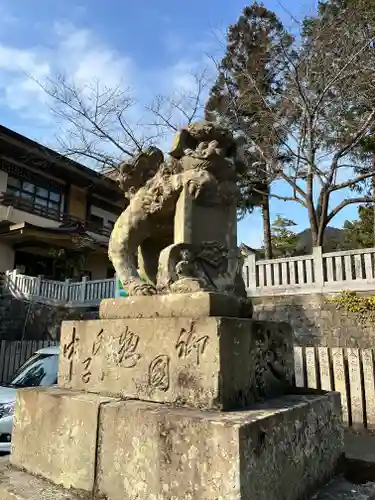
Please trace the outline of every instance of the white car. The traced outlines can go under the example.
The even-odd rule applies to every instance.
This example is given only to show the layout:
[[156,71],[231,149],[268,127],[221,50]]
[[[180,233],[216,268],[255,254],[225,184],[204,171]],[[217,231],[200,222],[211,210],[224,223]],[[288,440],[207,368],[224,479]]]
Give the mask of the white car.
[[16,390],[20,388],[47,386],[57,385],[59,346],[40,349],[29,360],[24,363],[12,378],[10,383],[0,386],[0,453],[10,453],[11,449],[11,437],[13,425],[13,417],[16,398]]

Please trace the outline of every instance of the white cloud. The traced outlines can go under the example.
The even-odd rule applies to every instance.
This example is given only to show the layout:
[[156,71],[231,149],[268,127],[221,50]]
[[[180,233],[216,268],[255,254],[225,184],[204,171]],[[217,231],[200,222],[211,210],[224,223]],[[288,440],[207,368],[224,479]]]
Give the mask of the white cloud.
[[79,85],[83,85],[96,80],[100,79],[101,84],[110,87],[116,86],[125,79],[131,79],[132,67],[132,61],[130,57],[124,57],[111,48],[106,45],[95,37],[91,30],[83,29],[77,29],[73,25],[66,23],[55,23],[55,31],[58,41],[56,53],[58,70],[59,69],[65,73],[70,74],[72,79]]
[[49,64],[36,49],[23,50],[0,44],[0,101],[2,106],[19,113],[23,116],[25,112],[30,115],[32,110],[35,121],[39,118],[43,120],[47,118],[43,104],[44,94],[39,86],[26,75],[31,74],[35,79],[42,80],[50,75],[50,68]]
[[[31,123],[29,136],[39,141],[46,132],[46,123],[50,126],[51,141],[57,130],[57,125],[48,105],[51,101],[35,80],[42,82],[61,73],[79,86],[99,81],[100,85],[110,88],[120,85],[124,89],[133,89],[132,95],[140,103],[129,110],[129,119],[131,123],[136,123],[144,117],[143,104],[149,104],[157,93],[170,96],[187,93],[194,94],[197,85],[193,74],[198,74],[211,63],[199,51],[196,53],[188,48],[184,59],[173,61],[170,65],[156,70],[138,66],[129,54],[120,53],[101,39],[90,29],[78,28],[70,22],[63,21],[49,26],[47,35],[43,32],[46,42],[36,46],[13,46],[0,34],[0,107],[12,113],[12,122],[17,117],[25,134],[25,122]],[[170,134],[162,144],[170,144]],[[48,144],[53,146],[53,141]]]
[[78,85],[84,85],[99,79],[102,86],[112,87],[120,83],[129,84],[132,78],[133,66],[130,58],[124,57],[97,39],[89,29],[78,29],[68,23],[56,23],[53,29],[54,37],[51,37],[50,45],[23,48],[13,47],[0,39],[0,105],[14,112],[18,113],[21,119],[33,119],[36,126],[38,121],[42,123],[53,119],[47,106],[48,97],[37,82],[45,82],[47,78],[57,74],[65,74]]

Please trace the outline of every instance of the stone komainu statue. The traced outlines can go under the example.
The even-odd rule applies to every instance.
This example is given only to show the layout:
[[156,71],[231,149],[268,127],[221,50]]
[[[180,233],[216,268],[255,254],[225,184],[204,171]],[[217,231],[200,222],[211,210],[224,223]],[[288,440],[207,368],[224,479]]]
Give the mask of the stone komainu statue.
[[[227,130],[210,122],[202,121],[188,126],[177,134],[168,160],[164,161],[163,153],[155,147],[150,147],[130,162],[120,165],[119,181],[130,204],[119,217],[114,227],[109,244],[109,257],[128,295],[151,295],[157,293],[184,292],[200,290],[213,290],[233,293],[244,298],[246,294],[242,278],[242,267],[238,248],[227,248],[221,243],[210,241],[192,245],[182,243],[174,244],[174,220],[177,203],[183,191],[199,206],[213,208],[228,206],[235,207],[239,193],[236,183],[236,168],[239,161],[236,142]],[[138,251],[141,271],[148,281],[142,281],[138,275],[135,257]]]

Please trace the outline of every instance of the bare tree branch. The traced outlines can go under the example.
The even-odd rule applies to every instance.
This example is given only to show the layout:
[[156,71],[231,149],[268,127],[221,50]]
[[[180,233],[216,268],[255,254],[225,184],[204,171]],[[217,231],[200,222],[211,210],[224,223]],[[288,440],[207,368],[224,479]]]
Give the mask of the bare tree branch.
[[205,69],[200,73],[192,73],[188,74],[194,81],[194,89],[192,93],[178,91],[169,96],[161,95],[157,95],[151,104],[147,105],[146,108],[151,116],[156,117],[155,121],[146,123],[149,126],[164,129],[164,130],[177,132],[183,126],[185,126],[203,117],[204,106],[206,97],[205,92],[208,86],[207,70]]
[[359,197],[355,198],[350,198],[345,200],[340,203],[331,211],[327,217],[329,223],[342,209],[351,204],[369,203],[373,203],[373,201],[374,201],[372,197]]
[[374,176],[374,172],[368,172],[368,173],[360,175],[354,178],[338,184],[333,184],[329,189],[330,193],[331,192],[344,189],[352,186],[361,182],[362,181]]
[[167,134],[172,134],[178,130],[181,122],[185,125],[196,119],[203,108],[203,101],[208,80],[205,71],[200,74],[191,74],[192,88],[186,91],[181,90],[169,96],[158,95],[153,108],[137,102],[133,99],[131,90],[123,88],[121,82],[111,88],[104,85],[98,80],[84,84],[78,84],[63,75],[41,82],[28,75],[45,93],[48,98],[48,105],[60,124],[62,132],[57,138],[62,154],[78,159],[86,159],[93,168],[117,168],[121,162],[125,165],[127,160],[148,146],[157,143]]

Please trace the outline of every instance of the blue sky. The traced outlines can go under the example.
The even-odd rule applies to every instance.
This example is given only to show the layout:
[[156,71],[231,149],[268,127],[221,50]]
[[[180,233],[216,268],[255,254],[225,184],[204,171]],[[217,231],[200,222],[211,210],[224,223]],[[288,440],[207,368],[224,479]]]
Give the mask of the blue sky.
[[[228,24],[235,22],[246,2],[238,0],[179,0],[139,1],[95,0],[0,0],[0,103],[1,123],[32,138],[53,146],[55,139],[54,120],[46,104],[46,97],[27,74],[41,80],[58,72],[68,74],[79,80],[100,79],[110,86],[119,83],[133,89],[138,100],[148,102],[156,93],[171,94],[177,89],[189,86],[190,71],[200,71],[207,63],[207,54],[218,58],[221,50],[217,35],[224,32]],[[315,0],[282,0],[283,9],[277,0],[266,0],[265,5],[279,14],[288,28],[296,28],[287,11],[298,18],[314,9]],[[262,224],[260,214],[257,210],[239,223],[239,239],[252,246],[260,246],[262,237]],[[307,225],[306,213],[301,206],[274,200],[272,204],[272,217],[281,214],[294,220],[298,224],[297,229],[304,229]],[[345,219],[356,217],[356,207],[350,207],[334,219],[334,225],[340,226]]]

